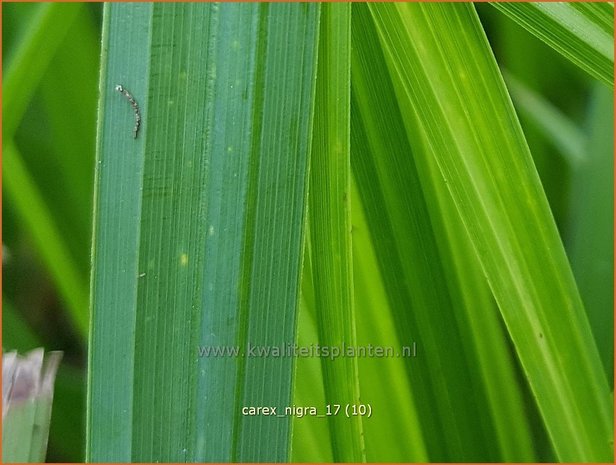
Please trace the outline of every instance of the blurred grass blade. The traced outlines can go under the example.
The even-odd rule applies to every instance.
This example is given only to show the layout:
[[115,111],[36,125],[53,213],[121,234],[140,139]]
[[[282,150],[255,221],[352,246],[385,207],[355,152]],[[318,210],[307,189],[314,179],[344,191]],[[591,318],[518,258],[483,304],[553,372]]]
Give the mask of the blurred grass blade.
[[614,4],[609,2],[495,2],[491,4],[507,15],[591,75],[613,88],[614,84]]
[[513,101],[519,113],[537,126],[545,136],[558,150],[565,159],[567,164],[571,169],[575,169],[586,157],[585,150],[586,137],[579,127],[546,99],[509,73],[504,73],[506,84]]
[[[407,133],[422,136],[423,151],[434,157],[470,237],[514,343],[559,459],[563,461],[613,461],[613,421],[611,396],[584,309],[522,132],[473,6],[468,4],[397,4],[393,7],[370,4],[400,100],[407,102]],[[444,34],[443,29],[456,33]]]
[[42,462],[45,460],[54,388],[54,382],[61,356],[61,352],[51,352],[45,358],[43,349],[36,349],[24,356],[19,356],[15,351],[3,355],[2,378],[3,415],[2,420],[2,463]]
[[[353,304],[353,286],[351,234],[350,186],[350,64],[351,4],[323,4],[322,10],[316,97],[314,137],[310,184],[310,231],[313,284],[320,345],[330,348],[347,346],[356,347],[355,318]],[[327,358],[321,359],[327,404],[334,405],[360,404],[357,358],[343,356],[334,360]],[[334,462],[365,462],[361,416],[329,415]]]
[[45,72],[73,21],[82,7],[80,3],[41,3],[37,14],[32,20],[25,39],[19,49],[15,52],[14,57],[4,75],[2,85],[3,103],[2,101],[4,119],[2,130],[3,138],[6,142],[11,140],[26,110],[28,104],[34,95],[40,80]]
[[23,163],[21,155],[14,144],[5,142],[3,153],[2,173],[3,177],[3,190],[13,203],[15,210],[32,235],[33,240],[42,258],[57,286],[61,297],[66,304],[75,327],[83,334],[87,333],[88,322],[86,286],[86,277],[79,274],[78,268],[67,247],[64,236],[60,233],[54,219],[36,185]]
[[[242,406],[277,406],[280,412],[291,403],[293,361],[292,357],[206,356],[198,347],[239,347],[242,354],[250,347],[286,347],[294,344],[298,301],[312,121],[319,19],[319,4],[138,4],[105,4],[92,286],[93,315],[90,350],[87,460],[94,461],[288,461],[291,417],[242,416]],[[143,126],[136,140],[132,136],[134,114],[125,98],[113,89],[119,83],[131,91],[140,106]]]
[[3,149],[4,157],[2,171],[4,181],[3,189],[15,212],[24,224],[24,228],[31,234],[34,244],[57,287],[60,295],[67,307],[74,326],[84,337],[87,333],[88,317],[87,311],[86,276],[81,276],[79,264],[71,254],[66,238],[56,222],[47,202],[30,173],[19,150],[15,144],[13,137],[30,102],[38,88],[41,79],[82,7],[76,4],[41,4],[26,32],[25,39],[15,52],[3,78]]
[[588,125],[591,129],[588,135],[586,149],[587,158],[572,175],[571,215],[568,241],[573,269],[603,361],[609,383],[613,384],[614,365],[613,361],[614,347],[614,295],[613,291],[614,275],[614,144],[614,116],[613,93],[603,87],[597,86],[594,90],[589,111]]

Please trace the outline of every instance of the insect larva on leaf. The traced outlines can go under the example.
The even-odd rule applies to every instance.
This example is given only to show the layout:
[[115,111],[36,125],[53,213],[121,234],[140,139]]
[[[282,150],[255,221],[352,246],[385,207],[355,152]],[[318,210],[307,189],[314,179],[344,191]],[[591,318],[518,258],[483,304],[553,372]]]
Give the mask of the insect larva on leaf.
[[121,93],[125,97],[127,98],[132,107],[135,114],[135,124],[133,132],[133,137],[135,138],[137,137],[141,122],[141,118],[140,111],[138,104],[130,92],[120,84],[115,86],[115,90]]

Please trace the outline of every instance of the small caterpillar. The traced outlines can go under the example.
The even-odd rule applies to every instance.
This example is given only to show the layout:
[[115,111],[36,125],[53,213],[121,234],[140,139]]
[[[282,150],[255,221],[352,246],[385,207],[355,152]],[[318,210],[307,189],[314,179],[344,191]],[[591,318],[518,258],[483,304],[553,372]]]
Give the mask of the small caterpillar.
[[135,125],[133,131],[133,137],[137,139],[137,137],[141,122],[141,117],[140,110],[138,104],[130,92],[126,89],[121,84],[115,85],[115,90],[121,93],[125,97],[127,98],[131,105],[135,114]]

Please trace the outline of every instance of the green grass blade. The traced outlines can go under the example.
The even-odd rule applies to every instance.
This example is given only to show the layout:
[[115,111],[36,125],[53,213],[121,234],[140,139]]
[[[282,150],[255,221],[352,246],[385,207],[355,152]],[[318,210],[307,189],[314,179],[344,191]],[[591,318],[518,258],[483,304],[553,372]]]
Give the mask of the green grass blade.
[[[17,251],[13,263],[6,263],[14,279],[7,283],[7,294],[25,292],[32,295],[38,292],[25,290],[23,283],[30,282],[32,287],[63,303],[55,308],[65,314],[56,320],[65,327],[60,332],[73,333],[84,346],[87,339],[87,279],[90,263],[88,251],[91,233],[90,219],[96,97],[96,86],[91,80],[98,65],[96,56],[99,39],[91,17],[93,9],[64,5],[36,5],[27,10],[19,5],[11,5],[10,14],[27,24],[21,42],[12,37],[13,45],[6,45],[14,58],[4,62],[5,73],[4,88],[12,93],[4,98],[4,153],[19,152],[19,171],[29,179],[25,185],[9,181],[5,187],[6,205],[3,226],[8,249]],[[36,264],[33,275],[20,278],[19,267],[26,263],[20,249]],[[67,79],[78,68],[81,79],[71,83],[67,92]],[[11,161],[4,168],[5,176],[13,178]],[[53,291],[41,284],[41,279],[53,285]],[[34,314],[42,310],[35,305],[28,309]],[[48,314],[49,299],[47,299],[43,313]],[[48,228],[53,228],[53,234],[47,237]],[[40,213],[46,216],[39,222]]]
[[[315,298],[320,344],[331,349],[356,345],[351,244],[350,178],[350,58],[351,4],[326,5],[322,7],[315,113],[314,141],[312,155],[310,198],[311,255]],[[357,358],[343,357],[334,360],[321,358],[327,403],[331,405],[360,404]],[[335,462],[363,462],[365,458],[361,416],[347,417],[343,415],[330,415],[329,420],[334,458]]]
[[[409,396],[410,386],[405,373],[405,362],[400,358],[380,358],[360,357],[358,361],[360,376],[362,399],[370,404],[376,416],[362,423],[366,444],[366,458],[368,462],[375,461],[397,462],[407,460],[418,462],[427,462],[424,442],[413,399]],[[400,347],[379,271],[377,261],[355,183],[353,182],[351,203],[353,207],[352,216],[354,291],[354,306],[356,310],[357,341],[359,346]],[[333,462],[328,422],[323,418],[309,416],[294,420],[294,440],[292,461],[297,462]],[[295,404],[302,406],[322,406],[326,404],[319,359],[301,357],[297,363]],[[304,264],[302,301],[298,341],[301,347],[319,343],[315,320],[316,314],[312,274],[310,260],[306,259]],[[405,441],[390,440],[404,431]],[[309,258],[311,241],[309,240],[306,252]]]
[[[294,343],[299,292],[320,6],[312,4],[107,4],[105,10],[96,196],[89,387],[88,461],[286,461],[289,453],[290,418],[242,416],[243,406],[277,406],[279,411],[291,403],[293,360],[289,357],[250,357],[248,346],[281,347]],[[141,107],[142,127],[137,139],[133,139],[133,112],[127,100],[112,89],[120,83],[130,90]],[[246,357],[199,357],[199,346],[238,346]]]
[[16,146],[11,143],[5,143],[2,167],[3,181],[3,189],[10,200],[26,229],[32,234],[32,238],[43,260],[58,288],[60,296],[66,304],[74,326],[83,334],[87,333],[88,320],[86,286],[86,277],[81,275],[66,245],[65,238],[61,234],[42,196],[23,163],[21,155]]
[[[68,245],[79,266],[80,271],[86,275],[90,268],[90,255],[83,252],[90,249],[91,242],[93,186],[96,139],[96,126],[100,45],[100,30],[91,5],[80,10],[40,84],[39,99],[35,99],[33,111],[39,114],[45,129],[40,131],[31,127],[37,123],[28,117],[23,120],[16,139],[37,182],[41,187],[52,211],[62,229],[63,234],[70,239]],[[28,130],[35,131],[43,136],[33,144],[43,144],[49,149],[48,157],[39,157],[38,145],[33,148],[23,142],[21,135]],[[67,85],[65,76],[77,73],[81,79],[72,79],[69,91],[62,91]],[[50,167],[58,172],[51,180],[48,175]],[[87,334],[81,334],[83,345],[87,344]]]
[[[372,405],[374,416],[366,420],[363,425],[366,443],[366,456],[368,462],[427,462],[428,458],[419,415],[412,395],[413,389],[406,372],[405,360],[397,357],[383,358],[367,358],[359,358],[359,365],[362,399]],[[351,202],[353,210],[353,231],[355,302],[358,345],[367,347],[370,343],[372,346],[393,347],[397,350],[403,345],[396,331],[392,310],[378,265],[375,246],[370,235],[370,230],[357,187],[357,183],[353,182]],[[398,437],[402,431],[405,440],[391,440]]]
[[[491,438],[483,443],[464,441],[464,453],[476,460],[532,461],[534,456],[529,435],[528,419],[520,413],[522,405],[514,364],[508,350],[507,339],[503,332],[489,292],[457,217],[442,199],[445,187],[439,177],[435,179],[432,166],[422,162],[421,157],[414,157],[417,171],[417,179],[410,178],[395,191],[390,187],[394,182],[384,182],[384,188],[392,199],[398,198],[401,204],[409,185],[421,184],[422,192],[415,192],[417,199],[410,203],[408,211],[417,211],[422,203],[426,204],[425,217],[415,224],[423,223],[421,234],[417,234],[416,241],[422,245],[422,250],[415,256],[408,255],[409,247],[400,247],[399,254],[417,269],[423,255],[427,254],[429,245],[433,248],[429,265],[423,265],[424,272],[407,279],[418,282],[431,276],[423,285],[428,288],[439,284],[441,293],[450,295],[451,307],[442,306],[438,315],[433,306],[413,308],[415,313],[434,313],[434,322],[426,327],[422,333],[443,324],[437,320],[450,320],[457,327],[467,360],[465,372],[461,374],[452,369],[431,376],[446,378],[448,385],[469,385],[474,393],[474,408],[481,412],[469,414],[474,422],[471,428]],[[358,57],[365,56],[354,69],[354,82],[357,93],[358,111],[371,129],[365,141],[358,140],[357,147],[386,147],[395,140],[400,154],[419,150],[408,145],[402,124],[394,122],[402,119],[392,84],[386,73],[387,63],[374,46],[368,55],[368,44],[379,44],[375,29],[368,27],[360,9],[356,9],[358,20],[354,24],[361,32],[363,40],[355,47]],[[409,173],[413,170],[408,167],[401,169],[395,165],[403,158],[390,161],[389,177],[400,177],[399,172]],[[390,148],[381,148],[374,156],[382,172]],[[386,250],[382,244],[395,242],[380,231],[381,240],[375,245],[383,254]],[[432,438],[432,458],[447,446]],[[374,190],[375,183],[373,176],[364,183]],[[373,218],[368,224],[386,224],[383,220]],[[451,328],[447,336],[451,342],[457,335]],[[418,418],[426,425],[428,413],[424,412]],[[384,267],[386,277],[395,266],[391,264]],[[428,408],[422,400],[417,399],[418,409]],[[434,357],[424,349],[418,357]],[[411,389],[421,395],[416,383],[411,383]],[[437,273],[442,274],[442,282],[431,277]],[[371,85],[366,86],[368,73],[372,74]],[[468,402],[469,397],[457,398],[456,402]],[[412,361],[411,370],[416,370],[416,361]],[[430,239],[431,234],[435,236],[436,245]],[[469,418],[456,420],[462,424]],[[390,275],[389,280],[399,279]],[[356,137],[362,132],[357,129]]]
[[[293,421],[292,462],[304,462],[326,463],[333,462],[333,454],[329,422],[324,418],[309,416],[294,417]],[[296,362],[296,367],[294,387],[294,404],[301,407],[312,406],[325,406],[326,402],[321,359],[317,357],[299,357]],[[319,344],[319,337],[316,319],[316,313],[311,261],[310,262],[311,251],[310,228],[307,228],[305,255],[302,274],[302,295],[300,309],[298,317],[298,342],[300,346],[308,347],[312,344]]]
[[32,238],[35,246],[58,289],[60,296],[67,306],[72,323],[78,332],[85,337],[88,323],[86,285],[87,279],[83,274],[81,264],[73,255],[62,225],[55,218],[49,200],[45,198],[45,192],[39,189],[36,177],[32,175],[13,137],[31,100],[35,94],[41,79],[82,7],[78,5],[48,5],[40,6],[27,29],[24,39],[14,52],[3,80],[3,116],[3,151],[5,155],[3,166],[4,190],[13,210],[21,221],[24,228]]
[[488,428],[494,428],[501,461],[507,462],[531,462],[536,461],[529,415],[530,406],[525,405],[524,390],[520,385],[518,369],[510,348],[509,339],[478,261],[467,233],[454,206],[433,158],[425,155],[416,157],[425,195],[430,201],[430,214],[441,254],[451,296],[458,314],[458,322],[468,342],[465,349],[477,361],[471,366],[473,378],[481,381],[477,388],[485,391],[486,401],[483,407],[490,412],[490,418],[484,420]]
[[5,141],[11,140],[26,110],[27,106],[34,94],[43,75],[61,43],[73,21],[82,7],[81,4],[46,3],[48,4],[41,4],[37,15],[33,18],[25,39],[15,53],[12,61],[3,78],[2,88],[3,94],[3,137]]
[[[252,138],[249,185],[245,198],[250,199],[244,240],[243,275],[239,281],[243,283],[244,299],[242,303],[244,344],[270,346],[295,343],[296,333],[296,311],[299,301],[300,277],[305,209],[307,198],[308,162],[311,136],[319,20],[319,5],[260,5],[256,12],[259,16],[258,42],[256,51],[255,102],[251,114],[254,134]],[[239,399],[240,405],[277,405],[281,410],[291,402],[293,359],[257,358],[247,360],[242,370],[243,396]],[[273,460],[288,461],[290,438],[290,418],[245,418],[240,423],[235,435],[235,461]],[[221,94],[221,107],[228,107],[228,98]],[[245,113],[244,102],[238,99],[238,112]],[[239,53],[235,59],[242,64],[245,58]],[[220,261],[227,260],[229,256],[220,254]],[[228,292],[222,288],[218,291],[224,297]],[[256,42],[247,37],[247,45]],[[226,222],[224,210],[220,222]],[[228,15],[233,20],[233,10]]]
[[592,2],[584,3],[562,2],[495,2],[491,4],[507,15],[591,75],[613,88],[614,84],[614,4],[609,2]]
[[402,117],[369,11],[364,5],[353,8],[352,129],[353,171],[362,199],[396,327],[399,341],[406,347],[416,342],[420,356],[404,359],[429,459],[433,461],[493,461],[498,459],[495,434],[490,424],[489,412],[481,407],[486,404],[485,394],[477,385],[478,379],[472,375],[475,362],[461,347],[465,346],[466,337],[448,288],[448,283],[429,212],[430,208],[422,190],[423,182],[411,155],[413,151],[406,136]]
[[[112,139],[107,124],[121,125],[124,131],[129,120],[118,104],[107,109],[114,83],[108,83],[107,73],[114,65],[107,56],[113,51],[110,40],[124,40],[126,48],[125,63],[116,63],[116,73],[131,63],[131,71],[144,80],[147,75],[147,63],[142,51],[147,49],[147,28],[150,18],[150,7],[145,4],[126,6],[106,4],[104,10],[101,55],[101,72],[97,151],[95,170],[91,287],[90,298],[91,316],[88,361],[88,378],[86,434],[86,461],[132,462],[132,429],[135,350],[136,307],[138,284],[134,278],[139,276],[138,251],[139,221],[125,221],[124,218],[140,218],[140,195],[133,187],[141,185],[142,169],[142,143],[115,136],[115,147],[111,147]],[[142,26],[134,29],[118,28],[119,18],[112,23],[112,10],[116,8],[115,16],[126,15],[132,24]],[[112,158],[110,153],[123,154]],[[123,81],[124,86],[135,84]]]
[[586,142],[586,137],[580,128],[557,108],[536,92],[509,73],[505,73],[504,77],[513,102],[521,115],[534,123],[550,142],[556,147],[570,169],[576,168],[586,157],[584,150]]
[[[424,150],[434,157],[471,239],[498,304],[539,407],[559,459],[565,461],[611,461],[613,457],[613,431],[612,400],[584,309],[529,152],[501,77],[472,5],[430,4],[405,4],[395,6],[371,5],[399,97],[410,105],[406,118],[408,134],[422,135]],[[443,30],[456,32],[444,35]]]

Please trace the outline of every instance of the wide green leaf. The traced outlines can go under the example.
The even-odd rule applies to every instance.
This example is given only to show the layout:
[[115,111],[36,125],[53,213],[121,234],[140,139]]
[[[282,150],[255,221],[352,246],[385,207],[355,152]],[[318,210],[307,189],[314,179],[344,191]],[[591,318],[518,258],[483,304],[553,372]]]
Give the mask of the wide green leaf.
[[[97,165],[89,385],[88,460],[95,461],[286,461],[289,449],[290,417],[245,416],[242,407],[276,406],[280,415],[291,400],[293,357],[252,355],[252,347],[283,350],[295,342],[316,68],[319,9],[317,4],[107,4],[105,9]],[[140,109],[141,129],[134,139],[135,111],[127,97],[113,90],[119,84],[129,91]],[[238,354],[208,355],[205,349],[237,347]]]

